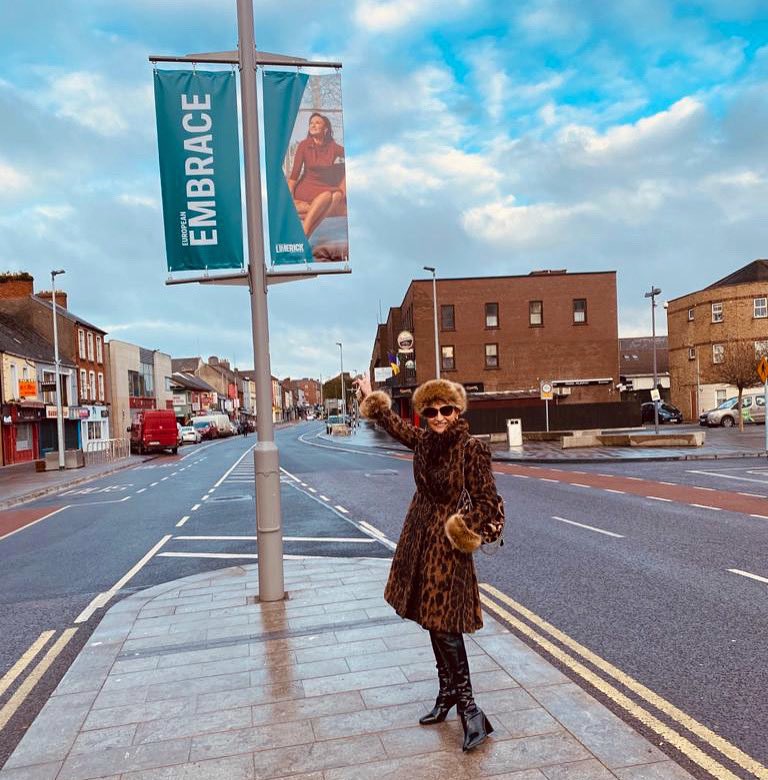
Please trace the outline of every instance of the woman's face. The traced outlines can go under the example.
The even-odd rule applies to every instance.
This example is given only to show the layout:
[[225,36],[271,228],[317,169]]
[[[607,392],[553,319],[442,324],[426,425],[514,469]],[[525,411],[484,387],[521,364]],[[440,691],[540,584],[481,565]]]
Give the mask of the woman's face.
[[322,118],[318,116],[311,117],[309,124],[309,134],[313,137],[318,138],[322,138],[325,136],[326,126]]
[[[427,423],[430,429],[436,433],[443,433],[451,424],[455,423],[457,416],[457,409],[446,402],[440,402],[438,401],[423,410],[422,415],[427,419]],[[430,416],[433,412],[437,412],[435,416]],[[449,410],[450,408],[450,414],[443,414]]]

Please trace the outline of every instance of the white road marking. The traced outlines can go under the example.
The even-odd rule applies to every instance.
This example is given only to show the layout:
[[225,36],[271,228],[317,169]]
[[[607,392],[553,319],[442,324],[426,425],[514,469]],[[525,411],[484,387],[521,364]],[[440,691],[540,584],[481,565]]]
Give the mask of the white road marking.
[[757,497],[764,498],[766,497],[761,494],[757,494],[746,492],[738,492],[737,494],[742,496],[753,497]]
[[[716,488],[698,486],[694,486],[696,490],[697,489],[711,492],[715,492]],[[745,495],[754,495],[752,494],[742,494]]]
[[636,477],[632,476],[628,476],[624,478],[635,481],[644,481],[643,478]]
[[[323,542],[346,543],[360,543],[367,544],[377,541],[367,537],[363,538],[357,537],[314,537],[284,536],[282,541],[301,542]],[[255,541],[258,536],[188,536],[178,535],[173,539],[194,541],[199,540],[224,541]]]
[[258,559],[258,554],[241,554],[219,553],[189,552],[167,552],[163,553],[159,553],[157,557],[201,558],[228,559]]
[[214,492],[216,488],[212,488],[207,491],[209,495],[210,494]]
[[176,525],[176,527],[181,527],[190,519],[190,515],[185,515]]
[[166,481],[168,478],[168,476],[162,477],[160,481]]
[[140,494],[146,491],[147,488],[143,488],[136,491],[137,494]]
[[659,481],[658,484],[660,484],[672,486],[676,485],[676,483],[665,481]]
[[205,495],[201,497],[201,501],[204,501],[208,499],[209,497],[209,495],[205,494],[207,495]]
[[[527,475],[515,474],[507,474],[507,476],[511,476],[517,478],[526,479],[531,478]],[[497,472],[502,474],[505,472]]]
[[726,474],[719,472],[711,472],[700,470],[689,470],[688,473],[697,474],[713,477],[714,476],[728,479],[751,482],[766,485],[768,485],[765,479],[757,479]]
[[645,496],[646,499],[665,502],[670,502],[673,500],[672,499],[654,496]]
[[196,504],[192,506],[191,511],[196,511],[200,508],[201,504]]
[[604,491],[616,494],[625,494],[625,491],[615,489],[603,488]]
[[760,582],[768,584],[768,578],[764,577],[741,570],[735,569],[728,569],[729,572],[742,576],[753,579]]
[[328,497],[321,494],[320,495],[319,497],[324,501],[329,502],[330,500]]
[[317,490],[311,487],[309,487],[308,490],[313,493],[317,493]]
[[552,516],[553,519],[589,530],[602,534],[617,538],[624,538],[624,536],[588,525],[557,516]]
[[165,536],[154,546],[119,580],[107,591],[98,594],[84,610],[77,617],[74,622],[79,623],[87,621],[96,610],[106,605],[113,596],[143,567],[172,536],[170,534]]
[[578,483],[567,483],[571,485],[584,488],[591,488],[592,486],[584,484]]
[[253,449],[255,445],[250,446],[238,459],[225,473],[214,485],[214,488],[218,488],[224,481],[241,462]]
[[156,481],[151,483],[150,486],[151,487],[157,486],[160,483]]
[[344,514],[348,514],[348,510],[347,510],[343,507],[339,505],[334,505],[335,509],[336,509]]
[[560,481],[556,479],[539,477],[538,479],[541,481],[556,483]]
[[70,505],[66,505],[47,514],[42,517],[10,532],[0,537],[0,541],[1,541],[11,536],[35,525],[71,507]]
[[768,521],[768,516],[764,515],[756,514],[750,514],[751,517],[759,519],[767,519]]
[[714,511],[722,511],[722,508],[718,507],[715,507],[707,505],[703,505],[696,503],[692,503],[689,505],[695,507],[699,508],[708,509]]
[[176,476],[178,473],[178,471],[174,471],[176,472],[171,472],[173,473],[169,476]]

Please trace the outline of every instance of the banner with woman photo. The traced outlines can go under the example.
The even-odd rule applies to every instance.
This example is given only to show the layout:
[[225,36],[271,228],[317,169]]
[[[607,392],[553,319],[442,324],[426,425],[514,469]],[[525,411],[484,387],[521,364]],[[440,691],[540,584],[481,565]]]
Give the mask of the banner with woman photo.
[[270,254],[272,265],[315,263],[346,263],[348,259],[348,235],[345,161],[340,73],[309,75],[297,72],[267,71],[263,77],[263,103]]

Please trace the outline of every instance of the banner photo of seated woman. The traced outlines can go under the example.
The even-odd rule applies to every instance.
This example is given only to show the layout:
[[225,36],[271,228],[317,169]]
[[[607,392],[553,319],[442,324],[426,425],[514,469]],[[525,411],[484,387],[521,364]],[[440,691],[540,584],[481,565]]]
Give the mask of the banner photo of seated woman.
[[268,71],[263,74],[263,101],[270,254],[272,265],[315,263],[348,263],[347,201],[340,72],[313,76],[296,72]]

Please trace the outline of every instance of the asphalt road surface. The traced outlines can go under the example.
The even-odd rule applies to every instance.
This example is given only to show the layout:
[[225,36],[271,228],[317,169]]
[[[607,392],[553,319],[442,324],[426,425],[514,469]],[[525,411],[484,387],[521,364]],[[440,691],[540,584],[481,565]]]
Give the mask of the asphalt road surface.
[[[698,777],[768,777],[768,649],[768,465],[764,459],[542,467],[514,464],[494,464],[508,515],[505,546],[496,556],[475,555],[482,595],[488,610]],[[209,569],[256,561],[251,437],[198,445],[0,515],[0,764],[4,760],[107,608],[132,590]],[[279,430],[285,555],[390,556],[413,491],[410,458],[402,453],[362,452],[322,437],[323,423],[309,423]],[[26,651],[39,640],[49,652],[61,643],[48,668],[34,678],[42,653],[16,674]]]

